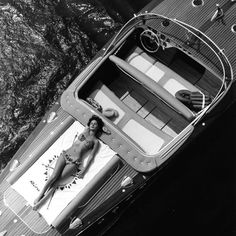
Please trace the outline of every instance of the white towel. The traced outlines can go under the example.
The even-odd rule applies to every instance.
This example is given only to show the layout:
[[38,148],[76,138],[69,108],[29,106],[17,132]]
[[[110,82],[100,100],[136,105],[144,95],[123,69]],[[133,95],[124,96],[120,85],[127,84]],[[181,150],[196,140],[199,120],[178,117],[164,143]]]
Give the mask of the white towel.
[[[74,122],[55,142],[35,163],[32,167],[27,170],[12,186],[15,190],[25,198],[32,207],[34,202],[34,201],[45,184],[47,176],[50,171],[54,166],[56,162],[56,156],[60,155],[61,151],[66,149],[71,146],[74,140],[75,134],[83,132],[84,126],[78,122]],[[63,190],[59,189],[54,193],[53,197],[50,203],[50,197],[47,201],[39,210],[40,214],[41,214],[50,226],[53,221],[61,212],[89,182],[108,162],[116,153],[112,150],[107,145],[100,141],[100,148],[93,162],[88,170],[85,175],[83,179],[74,179],[76,183],[70,183],[64,186]]]

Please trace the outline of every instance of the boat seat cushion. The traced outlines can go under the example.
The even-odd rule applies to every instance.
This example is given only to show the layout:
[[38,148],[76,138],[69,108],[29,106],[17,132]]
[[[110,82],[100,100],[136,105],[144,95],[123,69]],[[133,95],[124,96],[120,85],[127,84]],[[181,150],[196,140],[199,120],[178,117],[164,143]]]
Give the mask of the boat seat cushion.
[[126,59],[126,63],[127,62],[133,66],[147,75],[164,88],[170,93],[174,96],[179,90],[188,90],[192,92],[199,91],[199,89],[176,73],[172,70],[157,60],[150,56],[139,47],[136,47]]

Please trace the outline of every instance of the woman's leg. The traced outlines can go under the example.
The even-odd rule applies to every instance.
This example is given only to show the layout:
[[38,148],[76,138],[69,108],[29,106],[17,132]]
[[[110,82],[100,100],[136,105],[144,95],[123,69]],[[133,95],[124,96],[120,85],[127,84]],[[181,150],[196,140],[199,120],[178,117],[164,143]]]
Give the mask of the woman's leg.
[[[49,199],[50,196],[54,194],[55,191],[58,186],[62,186],[69,182],[73,179],[75,174],[78,170],[75,164],[68,164],[66,165],[65,165],[59,178],[55,179],[57,180],[53,182],[48,190],[35,205],[33,209],[36,210]],[[49,208],[49,205],[48,206]]]
[[45,193],[53,184],[60,176],[63,170],[66,165],[66,163],[63,156],[62,157],[62,153],[58,158],[58,159],[54,168],[54,170],[52,174],[44,186],[37,198],[35,199],[34,204],[36,205],[44,195]]
[[76,165],[77,164],[72,163],[71,164],[67,164],[63,170],[61,174],[59,182],[69,181],[68,180],[68,178],[73,178],[78,171],[78,169]]

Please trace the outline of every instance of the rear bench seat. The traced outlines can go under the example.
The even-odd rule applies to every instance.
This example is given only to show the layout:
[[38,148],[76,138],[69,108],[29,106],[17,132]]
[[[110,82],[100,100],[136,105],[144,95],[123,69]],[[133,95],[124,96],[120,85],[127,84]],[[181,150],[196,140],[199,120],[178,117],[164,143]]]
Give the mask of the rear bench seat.
[[125,59],[125,61],[139,70],[150,77],[153,80],[165,89],[171,94],[175,96],[176,92],[183,89],[188,90],[192,92],[199,91],[199,89],[166,66],[144,52],[140,47],[135,47],[132,51],[130,55]]

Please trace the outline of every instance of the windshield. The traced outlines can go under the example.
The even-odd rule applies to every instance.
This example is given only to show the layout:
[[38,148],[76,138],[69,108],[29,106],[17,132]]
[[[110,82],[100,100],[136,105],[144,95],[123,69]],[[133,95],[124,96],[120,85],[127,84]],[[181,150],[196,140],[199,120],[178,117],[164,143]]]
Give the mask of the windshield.
[[[161,16],[156,14],[151,13],[147,13],[136,16],[126,23],[120,31],[114,38],[106,51],[106,53],[113,49],[115,45],[116,45],[135,28],[141,27],[146,28],[146,32],[152,30],[152,32],[157,35],[156,40],[158,45],[164,48],[169,44],[183,51],[191,57],[198,61],[202,64],[219,78],[222,82],[222,86],[220,90],[219,89],[219,94],[227,88],[231,83],[233,79],[232,70],[231,66],[227,58],[222,50],[209,38],[201,32],[191,26],[179,21]],[[146,45],[146,49],[148,50],[153,45]],[[153,39],[156,37],[152,35]],[[144,44],[146,42],[143,40]]]

